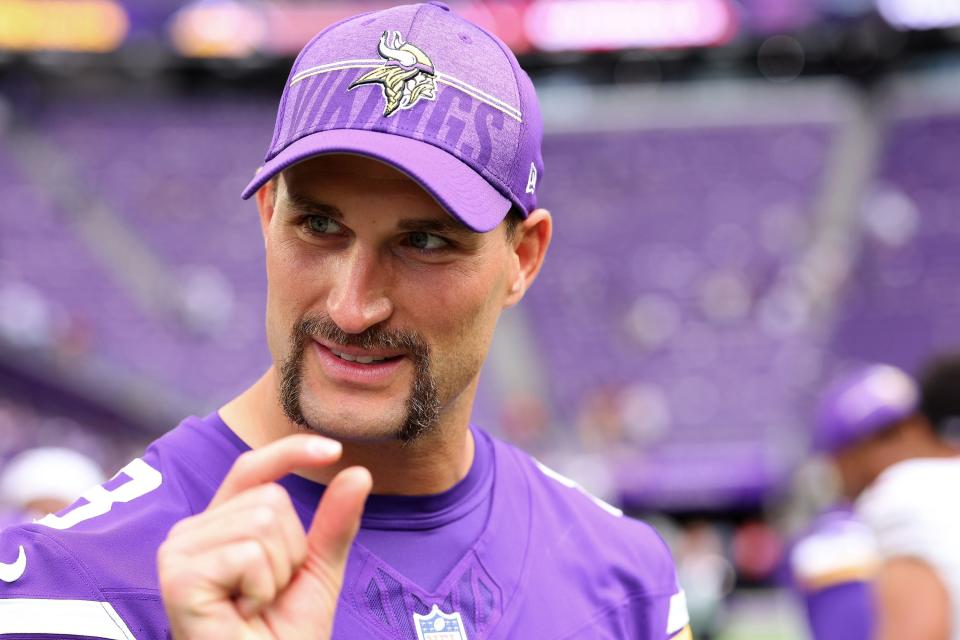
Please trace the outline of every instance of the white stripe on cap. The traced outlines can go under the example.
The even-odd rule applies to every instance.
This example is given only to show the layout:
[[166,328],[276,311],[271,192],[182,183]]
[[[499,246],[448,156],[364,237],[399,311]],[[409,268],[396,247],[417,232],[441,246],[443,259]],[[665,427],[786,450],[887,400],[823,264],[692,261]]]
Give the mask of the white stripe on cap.
[[[457,89],[498,110],[517,121],[522,123],[522,112],[517,108],[471,85],[448,74],[439,73],[435,75],[436,81]],[[355,60],[347,60],[320,65],[306,69],[296,74],[290,81],[289,86],[291,87],[309,77],[340,70],[356,68],[377,68],[385,65],[385,61],[381,59],[357,59]]]
[[475,87],[464,82],[448,74],[438,73],[436,76],[438,81],[458,89],[503,112],[519,122],[522,122],[522,114],[520,110]]
[[384,65],[384,60],[380,59],[358,59],[356,60],[346,60],[312,67],[296,74],[291,80],[289,86],[297,84],[307,78],[316,75],[333,71],[354,68],[374,68]]
[[137,640],[112,606],[107,602],[79,600],[61,600],[25,598],[23,599],[0,599],[0,636],[11,634],[47,634],[59,637],[68,636],[82,636],[100,638],[107,640]]

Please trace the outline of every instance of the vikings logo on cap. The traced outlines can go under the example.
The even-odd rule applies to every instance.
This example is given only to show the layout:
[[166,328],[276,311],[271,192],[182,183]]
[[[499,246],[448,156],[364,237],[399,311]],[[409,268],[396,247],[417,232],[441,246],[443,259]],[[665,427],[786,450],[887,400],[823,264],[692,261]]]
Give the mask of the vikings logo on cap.
[[448,614],[442,612],[438,605],[434,604],[428,615],[413,613],[414,624],[419,640],[467,640],[466,631],[459,612]]
[[367,73],[352,83],[348,90],[364,84],[380,84],[386,101],[383,117],[390,117],[399,109],[410,109],[421,99],[434,100],[436,95],[435,69],[432,61],[421,49],[403,40],[399,31],[394,31],[392,35],[386,31],[381,36],[377,50],[387,63]]

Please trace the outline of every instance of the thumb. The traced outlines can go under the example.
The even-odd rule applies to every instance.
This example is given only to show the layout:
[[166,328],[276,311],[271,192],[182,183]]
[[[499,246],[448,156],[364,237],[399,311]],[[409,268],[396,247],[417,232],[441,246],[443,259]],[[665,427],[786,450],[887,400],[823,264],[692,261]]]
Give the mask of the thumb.
[[364,506],[372,487],[372,478],[368,470],[362,467],[351,467],[338,473],[325,491],[307,534],[308,553],[304,569],[327,584],[338,593],[341,585],[349,550],[359,529]]

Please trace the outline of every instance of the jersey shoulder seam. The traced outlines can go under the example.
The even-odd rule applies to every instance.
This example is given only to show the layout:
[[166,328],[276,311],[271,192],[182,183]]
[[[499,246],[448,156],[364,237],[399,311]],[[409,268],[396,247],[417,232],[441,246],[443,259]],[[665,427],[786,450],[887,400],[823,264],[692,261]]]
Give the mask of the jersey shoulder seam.
[[[173,475],[173,481],[176,485],[180,493],[184,497],[191,516],[202,512],[206,505],[198,505],[194,503],[190,492],[186,490],[179,474],[173,473],[163,477],[168,478]],[[208,478],[207,474],[199,465],[195,465],[189,456],[177,456],[177,460],[187,467],[200,478]],[[156,447],[154,442],[154,453],[158,458],[167,457],[167,450]],[[178,451],[175,447],[173,451]],[[213,488],[215,493],[216,487]]]
[[86,564],[78,555],[74,553],[61,541],[45,532],[34,529],[26,529],[26,531],[48,541],[60,550],[65,557],[70,560],[73,565],[76,572],[88,587],[92,588],[95,593],[101,597],[105,597],[103,589],[93,577],[94,574],[89,569]]
[[[173,479],[176,484],[179,491],[185,498],[190,514],[191,515],[195,515],[203,510],[199,508],[199,506],[194,504],[189,491],[186,490],[178,474],[173,474],[174,478]],[[183,464],[191,469],[194,473],[198,474],[202,477],[205,477],[201,470],[192,463],[188,458],[184,457],[182,460]]]

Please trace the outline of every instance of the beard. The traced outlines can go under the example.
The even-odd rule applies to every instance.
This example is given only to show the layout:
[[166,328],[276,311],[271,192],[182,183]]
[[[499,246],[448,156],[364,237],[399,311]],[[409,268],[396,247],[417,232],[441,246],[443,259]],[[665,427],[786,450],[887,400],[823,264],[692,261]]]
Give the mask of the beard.
[[327,314],[304,316],[294,327],[291,333],[291,351],[280,368],[280,403],[286,416],[304,429],[319,433],[325,433],[324,425],[318,424],[305,415],[302,402],[303,376],[303,361],[306,348],[313,339],[321,339],[345,346],[351,346],[366,350],[404,350],[411,359],[414,371],[404,418],[392,429],[395,439],[405,444],[410,444],[434,429],[439,420],[440,406],[437,382],[431,372],[430,350],[425,341],[413,331],[389,330],[379,326],[374,326],[358,334],[347,333],[338,327]]

